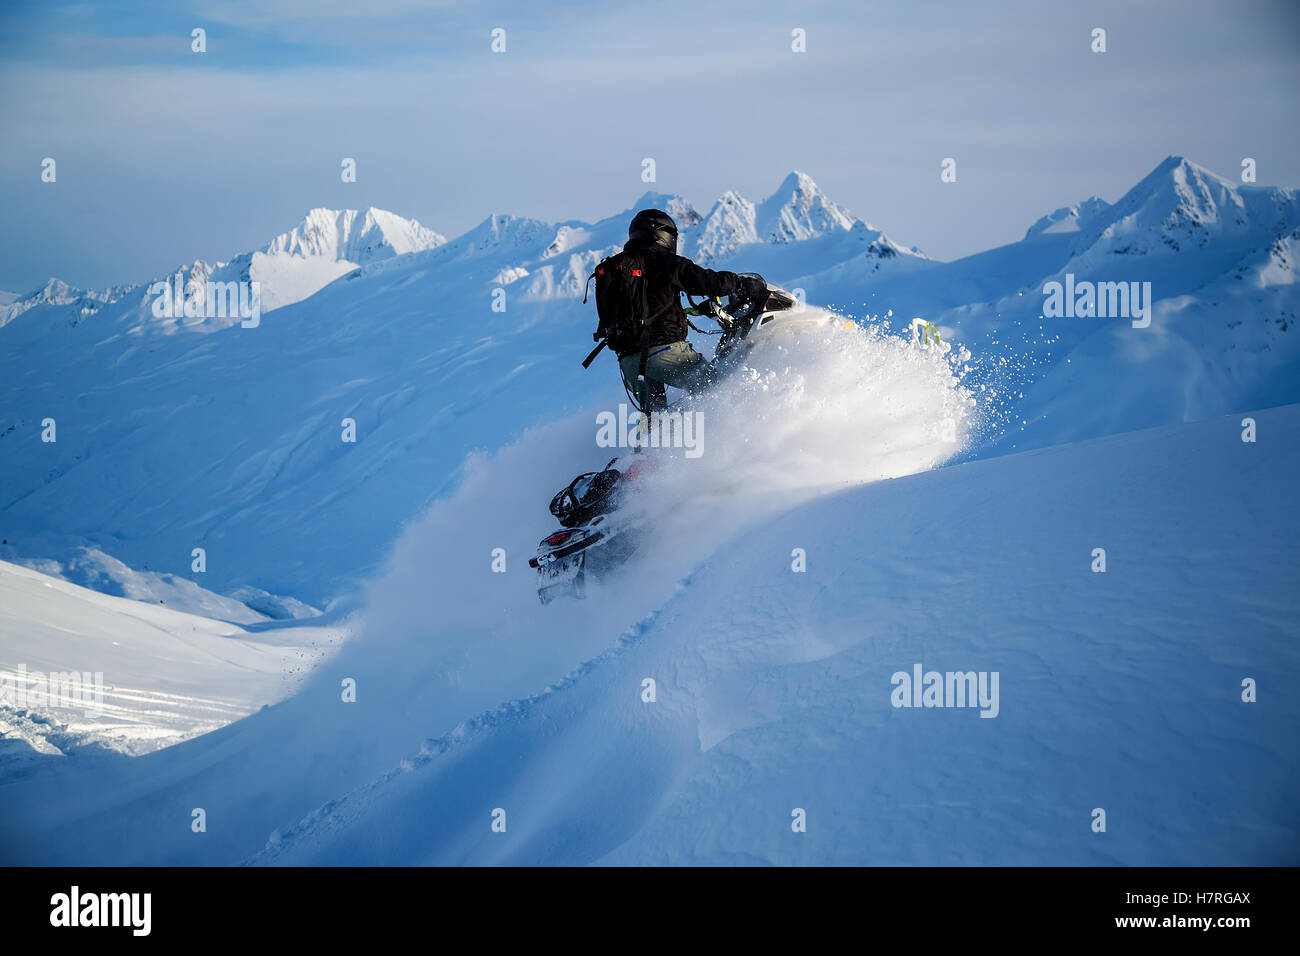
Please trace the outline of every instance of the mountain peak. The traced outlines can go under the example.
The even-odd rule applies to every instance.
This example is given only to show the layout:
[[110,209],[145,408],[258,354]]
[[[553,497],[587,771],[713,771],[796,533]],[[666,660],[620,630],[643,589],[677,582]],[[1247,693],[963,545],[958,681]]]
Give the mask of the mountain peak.
[[112,299],[123,290],[119,286],[102,292],[81,289],[55,277],[50,277],[40,286],[25,294],[3,293],[4,298],[0,299],[0,326],[4,325],[30,309],[45,304],[58,306],[80,303],[85,311],[93,311]]
[[667,206],[680,197],[670,194],[653,191],[647,191],[634,202],[629,211],[633,213],[646,209],[659,209],[667,212]]
[[1148,183],[1167,182],[1183,185],[1194,183],[1212,183],[1219,186],[1233,187],[1237,184],[1188,159],[1179,155],[1170,155],[1155,167],[1134,189],[1139,188]]
[[755,227],[758,234],[765,241],[780,243],[807,239],[830,232],[852,229],[856,219],[846,210],[831,201],[808,175],[796,170],[788,174],[774,193],[758,207]]
[[775,195],[805,194],[809,195],[816,194],[821,194],[821,190],[809,175],[798,170],[793,170],[784,178]]
[[1163,255],[1212,247],[1266,245],[1287,228],[1296,204],[1296,191],[1241,184],[1218,175],[1179,155],[1170,155],[1112,205],[1080,225],[1081,235],[1074,245],[1070,267],[1077,272],[1110,267],[1114,256]]
[[627,212],[628,219],[637,212],[646,209],[658,209],[669,214],[677,224],[679,231],[683,231],[697,225],[703,218],[691,203],[680,195],[646,191],[630,208]]
[[310,209],[301,222],[290,231],[276,237],[260,251],[268,255],[286,255],[350,262],[360,265],[438,246],[446,241],[444,237],[424,227],[418,222],[375,207],[363,210],[335,210],[323,207]]

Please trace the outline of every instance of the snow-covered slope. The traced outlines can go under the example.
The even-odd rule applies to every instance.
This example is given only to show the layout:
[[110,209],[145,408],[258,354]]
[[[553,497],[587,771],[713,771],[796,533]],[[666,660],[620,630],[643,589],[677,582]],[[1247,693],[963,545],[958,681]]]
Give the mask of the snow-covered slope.
[[[991,435],[981,454],[1054,444],[1170,422],[1199,420],[1234,410],[1293,402],[1300,396],[1300,338],[1295,333],[1295,317],[1300,307],[1294,252],[1300,226],[1300,194],[1294,189],[1234,184],[1176,155],[1165,160],[1112,206],[1095,199],[1054,212],[1031,226],[1025,240],[911,274],[884,275],[865,283],[834,270],[802,280],[812,301],[831,302],[849,310],[924,317],[972,350],[991,384],[1009,396],[1006,433]],[[1045,314],[1047,282],[1134,283],[1150,298],[1150,325],[1135,329],[1133,317],[1055,317]]]
[[[1291,744],[1300,706],[1287,690],[1300,676],[1299,599],[1287,583],[1300,569],[1289,480],[1300,446],[1300,407],[1258,414],[1261,444],[1243,444],[1235,417],[962,466],[824,497],[730,542],[690,576],[675,599],[631,629],[619,646],[540,695],[502,706],[426,743],[419,755],[277,835],[255,860],[262,863],[519,863],[1176,864],[1293,863],[1299,835],[1289,796],[1300,782],[1300,758]],[[926,670],[998,673],[996,704],[979,708],[894,707],[894,674]],[[1241,700],[1246,679],[1276,688],[1254,704]],[[791,572],[790,549],[807,551],[807,573]],[[807,811],[807,833],[790,829],[795,808]],[[498,806],[508,815],[505,834],[489,828]],[[1106,572],[1091,571],[1097,546],[1107,550]],[[1106,833],[1091,829],[1097,807],[1106,810]],[[653,703],[642,696],[645,679],[657,682]]]
[[0,780],[8,781],[45,765],[41,758],[96,750],[140,754],[208,732],[293,692],[306,676],[342,637],[337,627],[307,627],[251,632],[240,626],[140,600],[106,595],[30,569],[0,561]]
[[1079,203],[1060,208],[1040,218],[1026,232],[1026,239],[1038,235],[1049,235],[1080,232],[1091,227],[1094,222],[1110,208],[1110,204],[1099,197],[1093,196]]
[[[541,619],[526,558],[551,525],[541,503],[581,465],[603,463],[611,452],[597,446],[594,410],[541,428],[487,462],[476,456],[467,461],[462,489],[437,503],[391,561],[394,571],[367,602],[373,609],[335,660],[324,665],[301,694],[262,715],[276,726],[245,720],[205,738],[220,751],[201,755],[183,746],[155,756],[178,773],[200,773],[225,820],[221,845],[194,845],[203,860],[246,841],[265,842],[267,820],[294,821],[340,792],[363,784],[418,747],[421,740],[501,701],[532,693],[607,648],[627,622],[651,613],[675,592],[683,575],[740,528],[848,482],[872,480],[929,468],[959,452],[975,411],[955,375],[952,353],[849,327],[831,326],[799,340],[773,340],[754,352],[750,374],[734,376],[697,409],[704,418],[701,457],[666,460],[643,500],[667,518],[662,545],[630,572],[630,586],[605,588],[588,603],[568,605]],[[104,778],[94,800],[63,808],[79,817],[112,807],[112,779]],[[228,789],[229,780],[252,771],[265,782],[254,792]],[[513,573],[492,574],[489,559],[493,547],[505,548]],[[356,682],[357,705],[342,700],[343,681]],[[138,852],[186,853],[145,841]],[[846,426],[861,435],[846,455],[843,437]],[[541,623],[547,636],[522,639]]]
[[[201,586],[189,577],[133,568],[97,548],[81,548],[65,560],[38,559],[26,563],[34,570],[102,593],[165,606],[171,609],[240,625],[265,623],[272,620],[299,619],[320,616],[319,610],[293,598],[273,594],[247,586],[235,590],[229,595],[218,594]],[[16,550],[5,545],[4,552]]]
[[[301,227],[267,245],[271,259],[308,252],[331,270],[347,255],[366,260],[309,299],[274,309],[257,328],[241,328],[237,319],[157,319],[140,291],[90,311],[49,300],[26,310],[1,331],[0,512],[5,518],[10,558],[63,558],[88,544],[134,567],[185,575],[194,546],[227,556],[210,562],[204,585],[220,593],[250,586],[323,605],[377,565],[404,520],[452,483],[466,448],[493,447],[556,415],[610,399],[610,366],[603,361],[587,374],[579,364],[594,321],[591,306],[580,307],[581,290],[596,260],[620,248],[626,237],[627,211],[592,224],[557,224],[496,214],[459,238],[399,256],[420,242],[401,243],[391,221],[373,212],[363,217],[314,212]],[[733,266],[750,268],[759,251],[789,257],[789,273],[803,271],[834,242],[856,257],[869,243],[806,177],[795,176],[789,196],[779,193],[762,205],[766,238],[744,247]],[[664,205],[682,222],[685,249],[704,220],[686,201],[652,192],[633,206]],[[41,423],[51,417],[58,425],[58,443],[40,442]],[[181,277],[186,288],[217,275],[198,267]],[[357,422],[357,443],[342,442],[344,418]],[[374,220],[389,245],[369,245]],[[495,308],[497,290],[505,290],[505,312]]]
[[[389,215],[318,212],[256,254],[181,271],[183,285],[262,274],[284,301],[250,329],[236,321],[154,317],[140,287],[88,294],[53,281],[9,309],[0,332],[0,556],[28,567],[0,566],[0,667],[105,673],[110,717],[9,708],[0,776],[0,861],[124,863],[473,862],[1294,862],[1294,751],[1296,646],[1296,513],[1289,505],[1300,422],[1295,266],[1300,247],[1295,190],[1235,185],[1174,156],[1112,205],[1095,198],[1042,217],[1021,241],[949,264],[928,259],[847,213],[797,172],[760,203],[730,193],[703,214],[683,198],[653,193],[595,224],[494,216],[449,242]],[[550,525],[544,503],[577,471],[605,464],[593,422],[622,398],[611,359],[582,372],[595,314],[577,304],[593,263],[621,246],[631,210],[667,207],[682,225],[682,249],[717,267],[757,271],[855,318],[755,351],[751,365],[701,401],[703,456],[668,459],[644,487],[657,532],[632,567],[581,602],[539,608],[525,560]],[[1043,284],[1069,274],[1080,280],[1151,282],[1152,321],[1044,318]],[[999,673],[998,713],[890,706],[891,676],[912,668]],[[329,607],[328,623],[359,604],[350,641],[284,702],[220,726],[272,698],[286,666],[308,666],[335,631],[273,621],[313,613],[302,600]],[[940,326],[942,345],[909,344],[904,328],[914,315]],[[137,752],[208,730],[203,736],[127,761],[99,749]],[[208,809],[211,839],[192,839],[190,812]],[[1242,411],[1259,421],[1259,441],[1240,442]],[[1259,680],[1259,703],[1240,701],[1244,679]],[[790,832],[792,809],[808,811],[808,833]],[[1095,807],[1110,814],[1107,834],[1090,830]],[[1107,549],[1108,571],[1092,573],[1093,548]],[[506,834],[489,829],[496,807],[508,811]]]
[[[913,315],[927,318],[972,352],[968,382],[999,412],[973,453],[990,454],[1298,400],[1295,267],[1296,191],[1231,184],[1177,157],[1165,161],[1114,206],[1094,199],[1043,217],[1022,241],[947,264],[903,248],[826,197],[807,176],[793,172],[770,198],[754,203],[730,193],[703,214],[683,198],[652,192],[598,223],[555,223],[495,214],[461,237],[417,251],[421,233],[380,215],[317,214],[266,248],[294,260],[309,251],[332,270],[344,255],[366,260],[307,299],[276,309],[254,330],[228,320],[159,320],[132,296],[105,303],[58,288],[0,330],[0,505],[11,558],[65,558],[88,544],[136,568],[185,575],[194,546],[215,552],[204,586],[223,594],[249,586],[323,606],[377,567],[403,520],[454,485],[466,449],[499,446],[534,426],[586,407],[614,407],[620,394],[612,361],[604,355],[588,373],[577,364],[589,346],[595,310],[580,303],[583,284],[597,260],[622,246],[630,211],[652,205],[668,208],[683,226],[681,248],[720,267],[758,271],[866,324],[902,328]],[[1151,327],[1136,330],[1125,320],[1043,319],[1043,285],[1075,268],[1080,279],[1150,281],[1155,302]],[[39,441],[47,417],[58,422],[58,444]],[[344,419],[357,422],[356,443],[343,442]]]
[[[721,516],[717,526],[691,518],[681,565],[647,576],[663,553],[629,575],[643,586],[604,588],[589,603],[537,610],[521,560],[504,575],[489,571],[489,546],[522,547],[520,478],[574,443],[576,423],[543,431],[476,468],[463,488],[411,529],[357,624],[361,631],[297,696],[223,730],[120,767],[70,766],[65,774],[0,787],[0,845],[12,862],[501,863],[909,863],[1224,864],[1293,862],[1297,836],[1291,802],[1300,771],[1291,741],[1300,706],[1286,689],[1300,677],[1296,624],[1297,512],[1288,505],[1300,436],[1300,406],[1257,412],[1259,442],[1242,443],[1238,417],[1171,427],[791,497],[777,504],[761,493],[702,496]],[[897,674],[923,670],[998,673],[996,707],[894,707]],[[193,840],[186,823],[192,806],[209,807],[209,838]],[[340,703],[342,677],[356,678],[359,704]],[[1258,682],[1258,702],[1242,701],[1244,680]],[[806,812],[807,833],[791,831],[794,810]],[[1094,548],[1106,549],[1106,572],[1094,573]],[[805,552],[807,572],[792,570],[792,549]],[[867,444],[877,453],[893,446],[889,433]],[[1097,807],[1106,811],[1106,832],[1091,829]],[[496,810],[505,811],[506,832],[491,829]],[[482,563],[460,560],[472,542]]]

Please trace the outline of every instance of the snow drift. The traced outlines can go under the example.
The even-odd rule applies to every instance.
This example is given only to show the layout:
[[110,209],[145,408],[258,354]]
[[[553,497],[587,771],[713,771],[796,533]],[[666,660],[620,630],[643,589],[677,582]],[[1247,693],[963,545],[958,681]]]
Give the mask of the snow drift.
[[[540,607],[526,560],[552,520],[545,509],[551,495],[578,470],[603,464],[612,452],[596,446],[596,410],[527,433],[513,446],[468,460],[458,490],[433,505],[402,537],[384,574],[367,589],[366,608],[349,623],[350,638],[292,699],[206,737],[141,759],[115,780],[107,769],[87,801],[84,787],[35,794],[14,788],[2,795],[13,826],[0,840],[16,858],[122,860],[123,839],[131,840],[131,862],[232,862],[259,851],[268,835],[381,774],[418,749],[422,740],[449,732],[466,717],[541,691],[608,649],[624,631],[687,586],[694,568],[731,536],[795,503],[851,485],[923,470],[958,452],[975,412],[947,350],[919,347],[887,334],[829,323],[822,331],[754,350],[745,367],[696,407],[706,424],[704,454],[692,460],[666,450],[658,477],[646,490],[647,505],[663,518],[657,541],[615,578],[591,589],[589,600]],[[189,816],[185,804],[205,807],[221,824],[222,842],[177,842],[169,820]],[[70,818],[86,822],[81,843],[60,848],[40,834]],[[146,813],[122,807],[114,788],[144,786]],[[507,573],[492,573],[492,551],[500,547],[508,554]],[[357,703],[342,703],[339,687],[345,680],[356,687]]]
[[[1295,535],[1300,532],[1288,482],[1300,436],[1300,405],[1255,414],[1267,442],[1243,444],[1236,417],[1005,457],[847,489],[750,528],[698,567],[662,608],[631,626],[619,644],[546,691],[508,702],[433,739],[373,780],[271,835],[257,864],[766,864],[1223,865],[1295,863],[1298,837],[1292,803],[1300,772],[1292,742],[1300,708],[1290,689],[1300,677]],[[967,707],[901,709],[892,705],[893,674],[924,668],[1000,674],[1000,707],[992,720]],[[561,639],[569,622],[558,618],[533,629],[538,640]],[[791,573],[790,547],[807,549],[808,572]],[[1105,574],[1091,568],[1098,545],[1111,557]],[[1260,697],[1246,701],[1246,680],[1259,684]],[[791,828],[797,810],[806,815],[806,832]]]
[[[681,406],[700,421],[698,458],[676,449],[645,449],[660,466],[641,482],[635,507],[651,516],[650,539],[621,572],[590,587],[587,600],[539,607],[526,560],[555,523],[545,508],[551,496],[580,471],[596,470],[625,449],[596,447],[598,410],[537,430],[498,454],[471,459],[458,492],[434,505],[398,542],[387,572],[369,588],[350,654],[382,683],[391,658],[421,658],[432,667],[431,677],[486,691],[480,705],[531,693],[604,648],[623,627],[660,607],[697,565],[741,530],[805,500],[852,485],[924,471],[957,454],[978,420],[975,400],[959,383],[958,354],[945,347],[925,347],[821,313],[825,326],[790,337],[756,344],[743,366],[702,399]],[[492,555],[499,548],[506,555],[506,573],[492,573]]]
[[[209,732],[292,693],[341,635],[327,627],[307,626],[256,631],[174,606],[103,594],[37,571],[0,561],[0,781],[31,772],[50,758],[77,752],[143,753]],[[210,611],[230,615],[217,596],[204,592]],[[259,614],[245,624],[268,620]]]

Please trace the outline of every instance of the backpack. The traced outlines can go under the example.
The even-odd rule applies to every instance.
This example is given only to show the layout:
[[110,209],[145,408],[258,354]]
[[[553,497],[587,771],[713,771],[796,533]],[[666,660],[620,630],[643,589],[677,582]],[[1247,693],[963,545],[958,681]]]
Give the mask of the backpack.
[[[600,343],[582,363],[585,369],[607,344],[618,354],[627,354],[645,349],[647,335],[653,320],[670,308],[672,304],[650,315],[647,300],[647,257],[633,251],[623,251],[602,261],[588,278],[588,287],[595,278],[595,297],[598,314],[598,326],[592,338]],[[584,293],[584,304],[588,296]]]

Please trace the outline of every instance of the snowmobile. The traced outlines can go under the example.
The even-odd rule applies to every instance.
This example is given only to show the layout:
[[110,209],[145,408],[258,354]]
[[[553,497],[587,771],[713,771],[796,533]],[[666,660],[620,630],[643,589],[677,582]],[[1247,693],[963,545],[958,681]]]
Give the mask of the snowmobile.
[[[541,540],[529,566],[538,569],[538,596],[544,606],[559,596],[585,597],[588,574],[595,580],[622,565],[637,550],[647,517],[628,505],[638,479],[655,466],[651,457],[635,454],[611,460],[601,471],[581,474],[553,497],[549,509],[562,526]],[[719,339],[712,362],[720,378],[733,370],[758,338],[827,323],[826,315],[805,316],[795,296],[769,284],[765,294],[748,297],[735,294],[725,304],[714,298],[691,304],[686,313],[710,318],[719,324]]]
[[638,478],[653,460],[645,456],[630,456],[624,464],[620,458],[612,459],[601,471],[581,474],[551,499],[550,510],[562,527],[542,540],[528,564],[538,570],[538,595],[543,605],[548,604],[557,596],[585,597],[587,576],[600,577],[623,564],[639,546],[642,523],[633,508],[625,507],[629,493],[633,492]]

